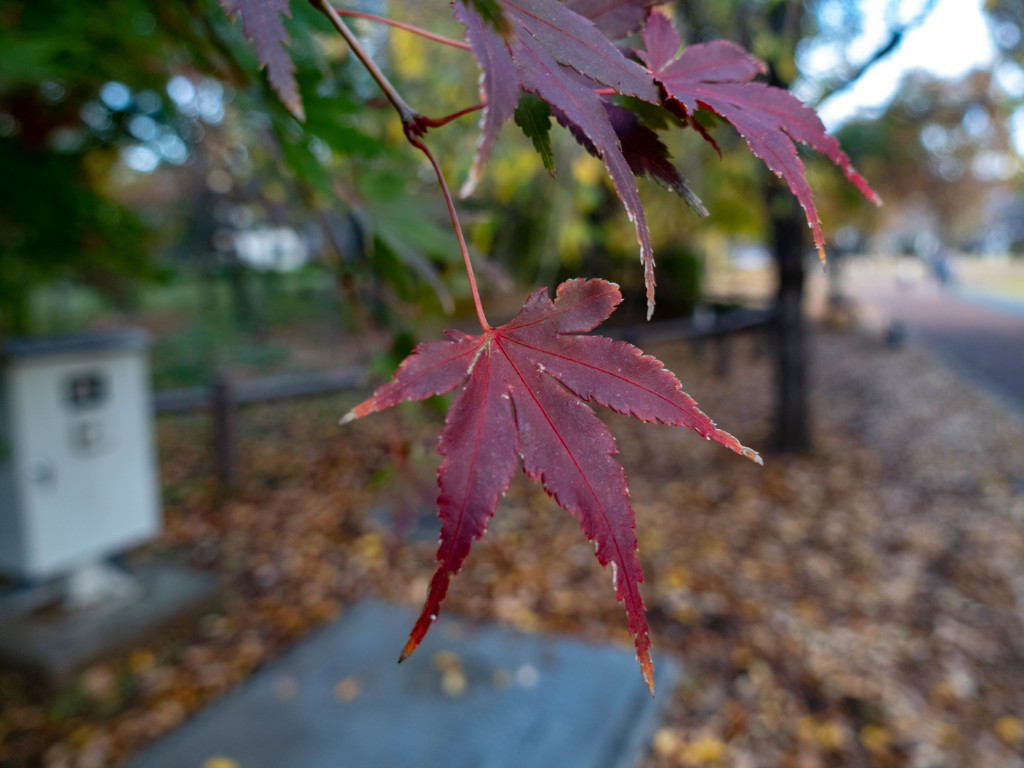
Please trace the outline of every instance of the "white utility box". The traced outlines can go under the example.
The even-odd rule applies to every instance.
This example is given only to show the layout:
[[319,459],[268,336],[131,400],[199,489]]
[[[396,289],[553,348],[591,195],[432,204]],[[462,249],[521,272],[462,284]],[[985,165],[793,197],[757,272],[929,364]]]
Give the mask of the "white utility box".
[[0,570],[25,578],[40,579],[60,575],[150,539],[158,532],[161,522],[147,358],[148,336],[144,331],[134,330],[34,341],[7,341],[0,350]]

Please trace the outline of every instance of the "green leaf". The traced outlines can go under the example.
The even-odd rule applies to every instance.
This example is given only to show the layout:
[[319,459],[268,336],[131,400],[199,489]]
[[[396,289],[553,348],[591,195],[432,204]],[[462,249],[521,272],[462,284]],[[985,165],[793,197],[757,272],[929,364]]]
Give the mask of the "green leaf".
[[636,97],[616,94],[609,97],[609,102],[628,109],[636,115],[642,125],[655,131],[663,131],[681,127],[685,124],[678,117],[667,110],[664,106],[652,104]]
[[472,6],[486,24],[503,36],[508,35],[511,31],[509,23],[502,11],[499,0],[467,0],[468,4]]
[[514,120],[528,138],[530,138],[546,169],[554,176],[554,158],[550,140],[551,116],[550,105],[535,94],[523,92],[514,113]]

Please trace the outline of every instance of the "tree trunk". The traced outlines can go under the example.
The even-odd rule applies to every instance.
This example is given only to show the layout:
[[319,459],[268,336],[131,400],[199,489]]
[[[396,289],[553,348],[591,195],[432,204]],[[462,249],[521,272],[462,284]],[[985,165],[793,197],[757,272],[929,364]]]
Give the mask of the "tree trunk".
[[775,357],[775,394],[776,410],[772,444],[776,450],[784,452],[805,452],[811,449],[810,407],[808,373],[809,356],[803,306],[805,274],[804,261],[807,245],[805,214],[798,202],[779,180],[773,177],[767,183],[766,199],[770,221],[771,245],[778,272],[776,299],[777,320],[776,325],[777,350]]

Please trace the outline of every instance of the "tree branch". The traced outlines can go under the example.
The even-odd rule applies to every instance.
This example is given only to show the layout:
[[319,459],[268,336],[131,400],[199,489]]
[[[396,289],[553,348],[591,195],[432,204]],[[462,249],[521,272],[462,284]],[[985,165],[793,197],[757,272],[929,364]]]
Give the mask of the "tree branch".
[[329,0],[311,0],[329,19],[376,82],[399,114],[405,135],[410,144],[424,153],[433,167],[447,205],[463,258],[479,322],[485,332],[491,328],[484,314],[471,260],[452,197],[439,164],[422,140],[429,127],[443,124],[461,115],[479,109],[479,105],[443,118],[432,120],[412,109],[403,99],[345,23]]
[[430,40],[464,50],[470,50],[470,44],[440,35],[410,24],[364,12],[338,8],[333,9],[341,16],[360,18],[385,24],[412,33]]
[[400,115],[404,127],[417,124],[421,115],[410,107],[403,99],[345,23],[333,6],[326,0],[313,0],[315,6],[325,14],[373,78]]
[[421,117],[420,122],[424,125],[430,127],[440,127],[458,118],[485,108],[486,104],[476,104],[440,118],[435,118]]
[[825,92],[812,104],[816,107],[828,99],[852,85],[877,63],[885,58],[896,49],[908,33],[923,23],[934,9],[938,0],[928,0],[922,9],[913,19],[891,30],[889,39],[857,67],[853,73],[836,84],[825,88]]
[[427,157],[433,167],[443,193],[458,241],[463,258],[477,315],[483,331],[488,331],[492,328],[485,317],[473,267],[454,203],[441,168],[432,154],[422,141],[420,135],[415,135],[406,130],[406,136],[410,143],[422,151]]

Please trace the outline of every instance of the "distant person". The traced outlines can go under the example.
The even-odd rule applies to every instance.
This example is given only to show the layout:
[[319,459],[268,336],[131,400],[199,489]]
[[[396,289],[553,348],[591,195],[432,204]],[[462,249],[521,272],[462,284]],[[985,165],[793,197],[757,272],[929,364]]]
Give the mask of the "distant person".
[[955,282],[955,275],[952,260],[945,250],[939,250],[934,256],[931,262],[933,273],[940,286],[947,287]]

